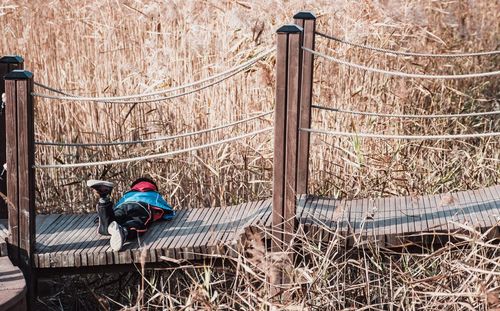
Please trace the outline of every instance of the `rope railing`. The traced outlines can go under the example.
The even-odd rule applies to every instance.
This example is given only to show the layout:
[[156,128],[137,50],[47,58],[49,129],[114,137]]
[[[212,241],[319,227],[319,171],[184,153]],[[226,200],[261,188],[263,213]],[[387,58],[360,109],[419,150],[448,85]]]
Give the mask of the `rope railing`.
[[189,152],[207,148],[214,146],[232,142],[252,136],[256,135],[273,130],[273,126],[259,130],[253,131],[253,132],[230,138],[206,144],[183,149],[162,153],[136,157],[113,160],[106,161],[90,162],[77,163],[67,164],[56,164],[38,165],[34,165],[34,168],[39,169],[62,168],[73,168],[93,166],[106,165],[126,163],[147,160],[167,157]]
[[421,74],[409,73],[398,71],[392,71],[369,67],[349,62],[342,60],[336,58],[308,48],[302,47],[303,50],[318,56],[337,63],[358,69],[387,75],[392,76],[408,78],[427,79],[458,79],[475,78],[488,77],[493,76],[500,75],[500,71],[485,72],[477,73],[464,74],[450,75],[435,75]]
[[316,31],[315,34],[319,35],[319,36],[345,44],[360,48],[377,52],[386,53],[395,55],[406,56],[418,57],[441,58],[461,58],[465,57],[486,56],[491,56],[495,55],[500,54],[500,50],[479,52],[453,53],[446,53],[442,54],[428,53],[412,52],[398,51],[394,50],[375,47],[363,44],[355,43],[320,32]]
[[[59,96],[33,92],[32,95],[38,97],[52,99],[78,101],[104,102],[107,103],[130,104],[153,102],[166,100],[190,94],[214,85],[223,81],[249,68],[262,59],[268,56],[276,50],[272,48],[239,65],[218,74],[193,82],[179,86],[153,92],[148,92],[139,94],[123,96],[105,97],[87,97],[69,94],[38,82],[37,81],[36,85],[52,92],[62,95],[63,96]],[[215,79],[216,81],[202,87],[197,88],[195,90],[160,98],[141,100],[133,100],[139,98],[155,96],[161,95],[204,84]]]
[[312,108],[329,111],[349,114],[358,115],[379,117],[394,118],[402,118],[425,119],[452,118],[473,117],[480,116],[484,116],[495,115],[500,114],[500,111],[474,112],[470,113],[448,114],[429,114],[425,115],[419,114],[393,114],[385,113],[367,112],[328,107],[317,105],[311,105]]
[[500,132],[481,133],[467,134],[443,135],[394,135],[380,134],[357,132],[350,132],[332,131],[320,129],[300,128],[300,131],[319,134],[339,136],[352,137],[366,138],[389,139],[414,140],[435,140],[458,139],[480,138],[493,137],[500,136]]
[[91,147],[110,146],[123,145],[142,144],[152,142],[164,141],[187,137],[206,133],[231,127],[254,120],[260,118],[264,117],[273,113],[275,111],[269,111],[264,113],[251,117],[215,127],[210,128],[193,132],[183,133],[177,135],[169,136],[162,136],[149,139],[138,140],[134,141],[123,141],[95,143],[78,143],[58,142],[36,141],[35,145],[52,146],[75,147]]

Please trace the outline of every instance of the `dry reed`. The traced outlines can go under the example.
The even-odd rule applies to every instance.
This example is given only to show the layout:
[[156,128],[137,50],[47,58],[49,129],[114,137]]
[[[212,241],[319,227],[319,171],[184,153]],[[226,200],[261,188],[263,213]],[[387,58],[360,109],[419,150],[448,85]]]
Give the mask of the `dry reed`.
[[[497,2],[387,0],[377,2],[331,1],[260,1],[252,3],[241,1],[79,1],[78,5],[65,1],[39,2],[20,0],[5,1],[1,9],[0,24],[3,30],[1,54],[20,54],[26,58],[26,68],[34,72],[36,80],[72,93],[87,95],[123,95],[183,84],[224,70],[247,59],[259,51],[274,45],[274,30],[280,25],[291,21],[292,15],[301,9],[313,10],[319,16],[318,29],[346,39],[378,46],[430,52],[492,50],[498,47],[499,11]],[[313,136],[311,152],[311,192],[339,197],[361,197],[444,192],[498,184],[500,174],[498,138],[445,142],[410,142]],[[103,178],[121,181],[119,191],[134,177],[148,173],[157,179],[176,207],[225,205],[269,196],[272,164],[272,133],[236,143],[169,159],[85,169],[37,171],[37,195],[39,211],[91,211],[91,198],[82,181],[88,178]],[[211,127],[255,113],[272,109],[274,99],[274,58],[268,58],[251,69],[219,85],[192,95],[161,103],[129,106],[37,100],[36,123],[37,140],[54,141],[109,141],[145,138]],[[314,102],[358,110],[404,113],[433,113],[498,110],[498,78],[440,82],[390,78],[346,68],[318,59],[315,68]],[[462,133],[499,130],[499,120],[495,117],[442,120],[390,120],[314,111],[313,126],[348,131],[418,134]],[[498,66],[498,57],[439,60],[400,58],[376,54],[318,38],[317,49],[360,63],[376,67],[417,72],[452,73],[490,70]],[[36,163],[62,163],[119,158],[176,149],[234,135],[268,125],[273,122],[262,120],[230,130],[164,143],[104,148],[69,148],[37,147]]]
[[[132,310],[369,310],[498,310],[500,306],[500,261],[498,242],[488,238],[488,232],[478,232],[473,227],[463,226],[460,233],[453,233],[454,240],[437,249],[414,248],[410,253],[407,248],[400,251],[385,249],[369,242],[357,243],[352,247],[347,248],[344,236],[325,228],[314,236],[300,231],[293,237],[300,247],[294,250],[288,249],[285,253],[295,253],[295,267],[293,268],[282,253],[266,253],[262,231],[247,231],[247,237],[236,251],[237,257],[227,257],[224,267],[213,263],[221,257],[215,257],[204,264],[194,265],[178,261],[173,267],[144,272],[139,266],[135,273],[123,274],[105,281],[82,277],[72,280],[74,286],[67,286],[67,280],[62,281],[58,291],[40,299],[40,305],[49,310],[58,310],[60,305],[71,305],[84,309],[99,305],[105,310],[109,309]],[[277,269],[284,269],[291,278],[291,285],[279,287],[282,294],[273,292],[269,280]],[[319,243],[321,234],[329,234],[329,239]]]

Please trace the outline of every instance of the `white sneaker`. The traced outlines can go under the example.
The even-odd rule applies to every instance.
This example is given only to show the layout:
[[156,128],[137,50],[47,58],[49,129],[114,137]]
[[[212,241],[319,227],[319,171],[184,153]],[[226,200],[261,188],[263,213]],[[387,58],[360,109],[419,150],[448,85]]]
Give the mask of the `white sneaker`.
[[115,221],[114,221],[108,226],[108,231],[111,236],[110,242],[110,246],[113,251],[120,251],[126,239],[126,229],[121,226]]

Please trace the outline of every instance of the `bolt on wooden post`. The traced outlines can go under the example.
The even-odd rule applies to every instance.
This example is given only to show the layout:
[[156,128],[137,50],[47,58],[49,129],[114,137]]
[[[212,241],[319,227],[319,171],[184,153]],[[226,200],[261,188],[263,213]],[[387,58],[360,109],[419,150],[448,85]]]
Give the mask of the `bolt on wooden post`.
[[[277,30],[276,90],[274,153],[273,188],[273,202],[272,221],[273,237],[272,250],[275,252],[288,250],[296,225],[296,182],[299,108],[300,92],[301,62],[302,28],[296,25],[285,25]],[[283,284],[288,282],[288,278],[282,271],[275,282]]]
[[8,175],[7,196],[9,202],[8,209],[8,221],[10,234],[9,241],[9,255],[14,263],[20,267],[29,281],[32,265],[32,258],[35,242],[35,189],[34,154],[35,149],[34,142],[34,115],[32,89],[33,91],[33,76],[31,72],[22,70],[14,70],[5,76],[6,98],[6,146]]
[[[312,53],[301,50],[301,57],[302,63],[301,68],[300,95],[299,128],[310,128],[311,122],[311,109],[312,101],[313,79],[314,57]],[[310,132],[299,131],[298,142],[297,175],[297,194],[308,194],[309,161]],[[315,39],[316,17],[312,12],[303,11],[294,15],[294,23],[303,28],[303,46],[314,51],[315,45]]]
[[[3,171],[3,166],[6,162],[6,129],[5,125],[6,120],[5,115],[5,103],[3,97],[0,103],[0,173],[0,192],[6,195],[7,193],[7,172]],[[19,56],[5,56],[0,58],[0,74],[1,78],[0,83],[0,95],[5,94],[5,84],[4,79],[5,75],[15,69],[23,69],[23,58]],[[0,219],[6,219],[8,216],[8,211],[7,202],[2,198],[0,198]]]

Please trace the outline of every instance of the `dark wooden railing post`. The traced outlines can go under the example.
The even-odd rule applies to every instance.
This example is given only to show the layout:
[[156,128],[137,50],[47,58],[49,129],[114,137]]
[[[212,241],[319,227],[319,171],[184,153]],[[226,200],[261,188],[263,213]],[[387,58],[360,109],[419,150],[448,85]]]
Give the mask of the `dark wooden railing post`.
[[[290,244],[295,229],[296,215],[296,180],[298,133],[298,119],[300,88],[302,28],[296,25],[285,25],[277,30],[276,92],[274,148],[273,195],[273,206],[272,217],[274,238],[272,247],[272,251],[280,251]],[[287,276],[282,272],[275,282],[283,284],[288,282]]]
[[[0,95],[5,93],[5,87],[4,76],[8,73],[15,69],[23,69],[23,58],[19,56],[5,56],[0,58]],[[5,109],[4,105],[3,100],[0,104],[0,172],[4,171],[3,170],[3,166],[6,162],[6,144]],[[2,198],[0,198],[0,219],[6,219],[8,216],[8,209],[6,201]],[[0,192],[5,195],[7,194],[7,175],[5,171],[4,174],[0,176]]]
[[[302,68],[300,104],[299,121],[299,128],[310,128],[311,122],[311,112],[313,81],[313,74],[314,58],[312,53],[305,52],[301,49],[302,55]],[[301,131],[299,133],[299,140],[297,166],[297,194],[308,194],[309,160],[310,133]],[[294,23],[303,28],[303,46],[314,51],[315,43],[315,39],[316,17],[312,12],[300,12],[294,15]]]
[[31,72],[20,70],[15,70],[5,75],[6,99],[6,138],[8,183],[7,196],[9,202],[8,211],[8,219],[10,235],[9,240],[9,254],[14,264],[19,266],[25,275],[28,285],[32,277],[32,259],[35,243],[35,181],[34,160],[34,115],[32,91],[33,87],[33,76]]

